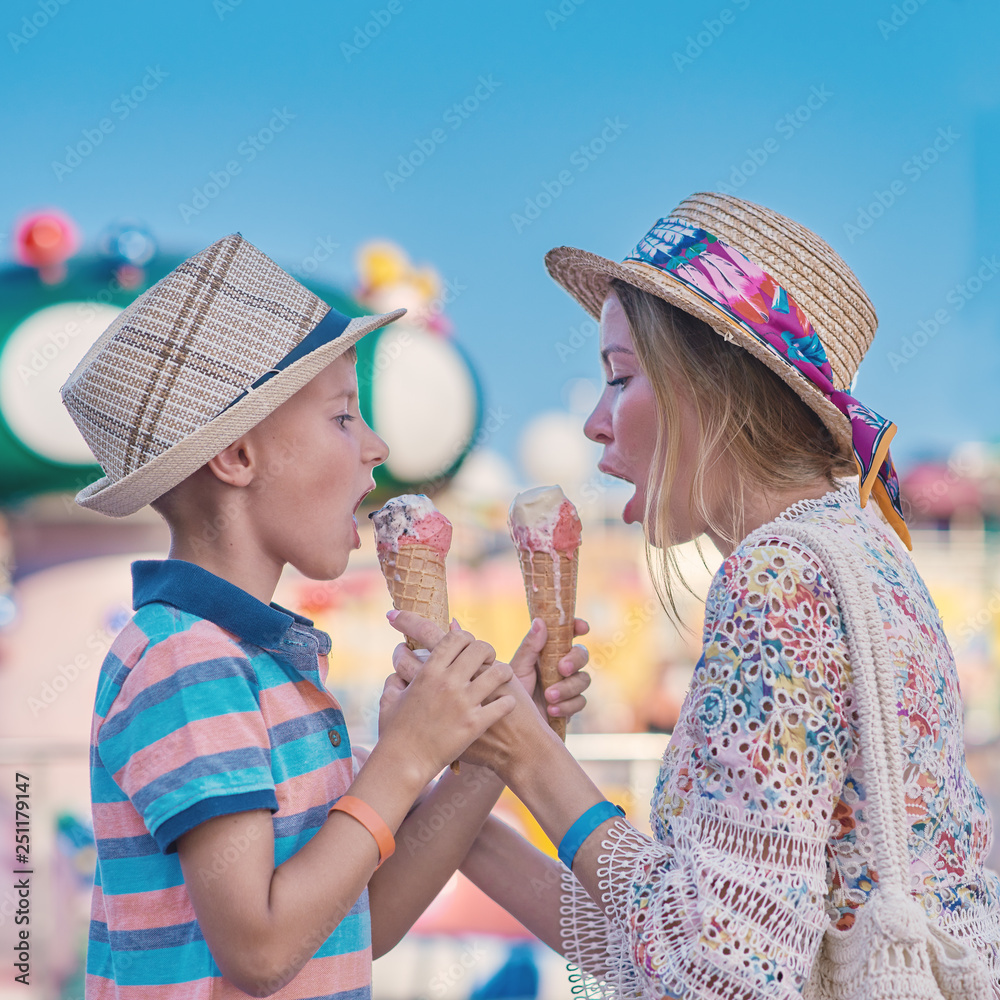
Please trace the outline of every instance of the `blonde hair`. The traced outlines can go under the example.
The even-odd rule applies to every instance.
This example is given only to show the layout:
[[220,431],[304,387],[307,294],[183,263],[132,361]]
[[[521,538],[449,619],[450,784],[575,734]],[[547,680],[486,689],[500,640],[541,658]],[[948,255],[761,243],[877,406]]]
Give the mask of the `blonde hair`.
[[[692,516],[734,546],[744,537],[741,515],[748,495],[781,493],[823,477],[833,489],[836,477],[854,472],[853,457],[842,454],[822,420],[783,380],[737,344],[728,342],[707,324],[662,299],[617,279],[610,286],[619,298],[628,321],[638,361],[653,390],[658,417],[655,448],[646,491],[646,557],[653,583],[664,610],[677,624],[676,583],[692,592],[679,570],[668,518],[669,501],[674,490],[681,440],[678,394],[690,399],[698,424],[697,461],[687,501]],[[720,525],[710,493],[711,474],[720,464],[727,474],[726,491],[734,517]]]

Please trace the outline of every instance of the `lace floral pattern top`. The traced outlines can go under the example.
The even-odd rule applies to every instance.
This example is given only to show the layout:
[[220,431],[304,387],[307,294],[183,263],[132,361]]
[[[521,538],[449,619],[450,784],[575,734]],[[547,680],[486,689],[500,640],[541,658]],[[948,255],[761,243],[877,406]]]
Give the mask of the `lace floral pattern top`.
[[857,546],[870,573],[896,670],[907,807],[910,818],[911,889],[931,916],[978,947],[992,971],[1000,998],[1000,879],[983,865],[993,838],[989,810],[964,764],[962,706],[955,665],[935,606],[909,555],[873,507],[861,508],[856,486],[848,484],[817,501],[800,503],[746,538],[716,573],[706,603],[703,650],[661,768],[651,807],[652,841],[621,821],[605,838],[601,866],[605,905],[598,908],[570,872],[563,872],[563,938],[568,956],[586,973],[579,992],[595,996],[692,997],[795,997],[804,989],[823,933],[831,920],[846,928],[878,881],[858,741],[858,720],[845,635],[838,606],[817,557],[781,532],[783,520],[804,520],[836,534],[838,543]]

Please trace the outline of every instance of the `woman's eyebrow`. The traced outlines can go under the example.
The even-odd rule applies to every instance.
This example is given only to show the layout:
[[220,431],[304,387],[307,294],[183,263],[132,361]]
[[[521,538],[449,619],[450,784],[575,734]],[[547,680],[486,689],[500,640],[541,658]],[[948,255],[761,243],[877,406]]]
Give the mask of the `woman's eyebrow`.
[[613,345],[602,350],[600,353],[602,360],[607,363],[609,355],[613,353],[621,353],[635,356],[634,355],[634,351],[625,347]]

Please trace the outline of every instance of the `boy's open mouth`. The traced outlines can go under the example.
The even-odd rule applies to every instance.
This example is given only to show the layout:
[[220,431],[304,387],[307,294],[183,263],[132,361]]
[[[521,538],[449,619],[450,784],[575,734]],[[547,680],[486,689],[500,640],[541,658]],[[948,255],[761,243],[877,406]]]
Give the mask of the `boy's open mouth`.
[[356,515],[359,508],[369,494],[375,487],[375,483],[371,482],[370,486],[363,492],[354,506],[352,513]]

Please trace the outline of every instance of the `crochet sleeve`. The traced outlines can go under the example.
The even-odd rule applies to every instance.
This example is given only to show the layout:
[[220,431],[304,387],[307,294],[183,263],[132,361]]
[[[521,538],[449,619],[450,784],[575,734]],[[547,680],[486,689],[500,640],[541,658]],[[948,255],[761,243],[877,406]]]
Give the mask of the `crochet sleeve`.
[[856,744],[856,710],[852,700],[846,642],[836,601],[814,556],[791,541],[769,536],[738,548],[716,575],[707,602],[702,654],[664,760],[652,806],[653,840],[621,820],[603,838],[598,872],[602,899],[599,907],[568,871],[563,876],[563,934],[567,957],[583,969],[577,995],[600,997],[713,998],[800,997],[826,926],[827,844],[845,775]]

